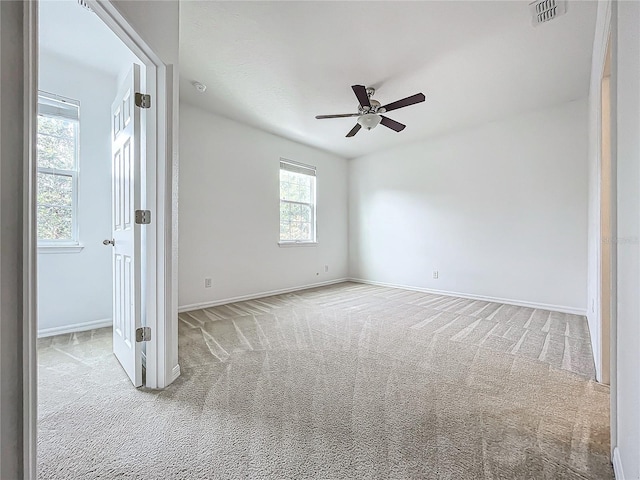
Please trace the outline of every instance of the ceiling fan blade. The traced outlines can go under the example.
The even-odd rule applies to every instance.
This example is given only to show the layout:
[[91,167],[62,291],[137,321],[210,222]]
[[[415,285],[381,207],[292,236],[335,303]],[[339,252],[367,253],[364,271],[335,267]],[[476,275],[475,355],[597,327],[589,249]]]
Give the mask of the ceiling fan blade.
[[356,117],[361,115],[359,113],[355,113],[353,114],[345,114],[325,115],[318,115],[314,118],[319,119],[342,118],[347,117]]
[[401,108],[425,101],[425,96],[422,92],[414,95],[391,103],[382,107],[387,112],[397,109]]
[[406,125],[400,123],[387,117],[381,115],[381,124],[397,132],[399,132],[406,128]]
[[361,106],[370,108],[371,106],[366,90],[366,87],[362,85],[353,85],[352,88]]
[[361,126],[358,122],[346,136],[347,137],[353,137],[361,128]]

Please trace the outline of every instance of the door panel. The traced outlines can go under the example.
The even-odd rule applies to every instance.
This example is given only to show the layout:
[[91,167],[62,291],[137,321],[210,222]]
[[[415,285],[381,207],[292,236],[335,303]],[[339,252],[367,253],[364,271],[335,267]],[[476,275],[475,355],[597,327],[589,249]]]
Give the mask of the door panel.
[[115,355],[135,386],[142,386],[142,352],[141,343],[136,342],[135,330],[141,326],[141,238],[140,225],[135,224],[135,210],[140,204],[140,142],[141,138],[140,125],[140,112],[132,100],[140,85],[140,72],[138,64],[134,66],[121,86],[112,107],[112,177],[113,213],[112,217],[113,281],[113,349]]

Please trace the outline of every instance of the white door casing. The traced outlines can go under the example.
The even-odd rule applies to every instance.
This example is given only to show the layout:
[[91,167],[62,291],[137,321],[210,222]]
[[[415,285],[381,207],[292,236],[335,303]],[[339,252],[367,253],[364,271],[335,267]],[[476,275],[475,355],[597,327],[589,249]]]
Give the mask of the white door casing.
[[141,140],[140,109],[135,106],[135,92],[140,91],[140,66],[135,64],[120,88],[111,110],[112,140],[112,223],[113,277],[113,351],[135,387],[142,386],[142,344],[136,341],[136,329],[142,326],[141,312],[142,288],[141,267],[141,226],[135,223],[135,209],[139,208],[141,195],[140,188]]

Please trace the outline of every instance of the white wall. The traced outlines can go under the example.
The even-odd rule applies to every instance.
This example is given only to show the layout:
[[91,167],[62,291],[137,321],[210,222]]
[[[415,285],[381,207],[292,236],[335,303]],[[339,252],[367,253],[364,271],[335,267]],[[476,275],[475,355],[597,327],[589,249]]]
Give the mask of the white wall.
[[613,53],[614,58],[612,75],[616,98],[617,144],[617,198],[617,377],[616,383],[617,403],[617,431],[618,477],[624,476],[627,480],[640,478],[640,357],[640,88],[640,2],[615,1],[612,16],[615,36]]
[[[220,302],[226,299],[303,286],[347,277],[347,160],[222,118],[182,103],[180,117],[180,196],[179,303],[181,307]],[[318,246],[279,248],[279,157],[317,166],[317,218]],[[212,277],[213,288],[204,288],[204,277]],[[329,273],[324,273],[324,265],[329,265]]]
[[102,241],[111,236],[111,167],[110,118],[111,104],[117,90],[116,77],[67,60],[41,48],[39,68],[39,86],[40,90],[70,98],[80,101],[80,146],[78,207],[79,239],[84,248],[80,253],[38,253],[38,310],[39,332],[44,335],[90,327],[97,323],[110,324],[112,316],[112,285],[111,248],[103,246]]
[[[172,64],[177,67],[179,63],[179,0],[148,0],[144,2],[125,0],[109,0],[130,25],[134,28],[136,32],[161,60],[166,64]],[[148,14],[153,11],[153,15]]]
[[[587,102],[580,100],[559,106],[355,159],[350,162],[349,176],[350,214],[350,276],[371,281],[535,304],[563,310],[584,312],[586,305],[587,211]],[[432,270],[439,270],[439,279],[432,279]]]

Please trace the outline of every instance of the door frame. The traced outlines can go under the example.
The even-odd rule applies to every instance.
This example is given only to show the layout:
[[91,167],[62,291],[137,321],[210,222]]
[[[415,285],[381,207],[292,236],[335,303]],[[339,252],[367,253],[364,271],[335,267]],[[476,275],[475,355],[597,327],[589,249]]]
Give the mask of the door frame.
[[613,274],[615,271],[614,262],[616,251],[614,228],[615,203],[613,194],[614,190],[614,175],[615,171],[611,149],[612,138],[611,119],[611,37],[610,32],[606,42],[604,63],[600,80],[599,142],[600,154],[599,170],[600,246],[600,274],[599,278],[600,302],[600,381],[606,385],[611,385],[611,324],[614,313],[615,287]]
[[[146,186],[141,207],[152,211],[152,224],[145,227],[144,254],[146,293],[143,303],[146,311],[146,325],[152,328],[152,340],[146,343],[146,387],[151,388],[165,388],[181,374],[177,359],[177,150],[174,104],[177,100],[174,79],[174,66],[164,64],[160,58],[149,46],[110,0],[86,0],[92,10],[143,63],[146,70],[146,93],[152,96],[152,107],[147,114],[143,148],[146,152],[145,179]],[[24,78],[25,82],[24,113],[24,206],[23,306],[24,320],[23,339],[23,358],[24,366],[23,387],[24,427],[23,431],[24,465],[24,478],[36,479],[37,417],[37,255],[36,210],[36,134],[38,75],[38,0],[24,2]]]
[[[602,350],[608,347],[609,355],[610,409],[610,452],[612,460],[617,446],[617,276],[617,201],[616,130],[616,47],[615,2],[608,0],[598,5],[596,32],[594,43],[592,79],[597,79],[592,85],[595,90],[594,101],[596,108],[595,128],[594,135],[595,139],[597,211],[596,254],[595,262],[596,268],[596,289],[594,293],[597,300],[596,318],[597,332],[597,347],[600,351],[597,367],[597,381],[602,382],[604,376],[602,371],[604,356]],[[602,227],[603,214],[602,209],[603,192],[602,183],[602,151],[603,147],[602,130],[602,79],[610,72],[609,89],[611,169],[610,196],[611,196],[609,217],[611,238],[605,239]],[[603,241],[608,241],[610,249],[610,275],[609,344],[605,345],[603,341],[602,295],[603,287]],[[607,66],[607,57],[610,53],[610,62]]]

